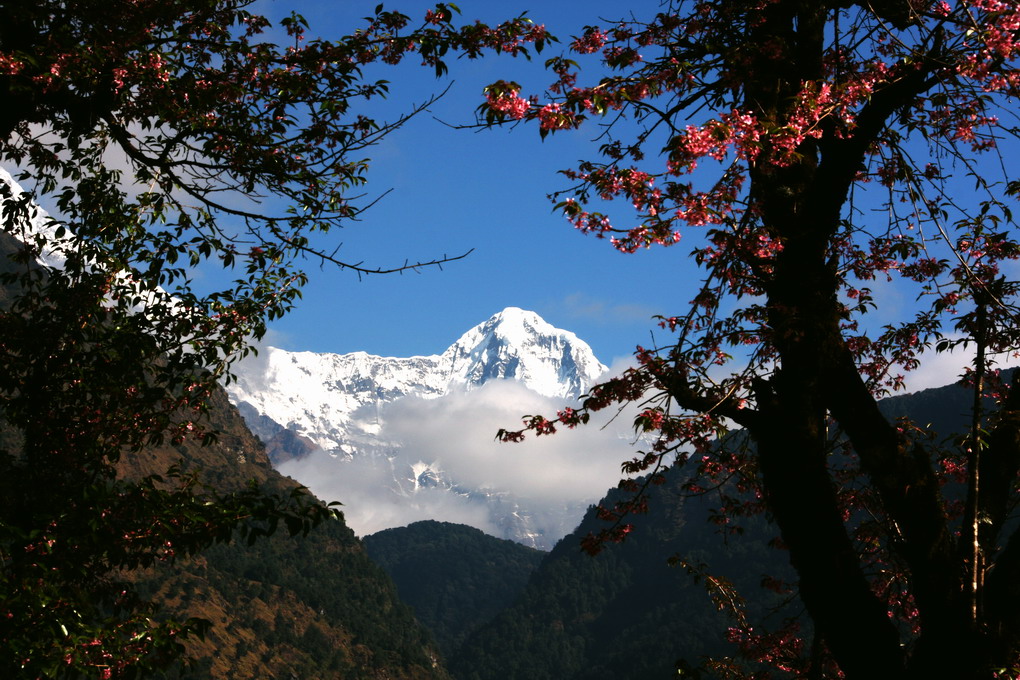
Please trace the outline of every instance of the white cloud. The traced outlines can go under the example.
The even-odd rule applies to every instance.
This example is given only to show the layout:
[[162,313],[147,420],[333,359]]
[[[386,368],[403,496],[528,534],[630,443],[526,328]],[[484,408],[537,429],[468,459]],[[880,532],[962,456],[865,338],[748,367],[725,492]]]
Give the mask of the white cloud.
[[472,488],[491,488],[509,491],[522,497],[577,499],[600,495],[618,474],[621,456],[629,454],[628,442],[619,438],[613,429],[601,430],[590,425],[572,430],[563,429],[554,436],[529,437],[521,444],[506,444],[495,441],[495,434],[501,427],[516,429],[522,416],[531,414],[553,416],[564,404],[557,400],[543,397],[514,382],[491,382],[479,389],[452,394],[437,400],[406,398],[393,403],[384,412],[387,435],[402,442],[405,452],[426,461],[436,460],[460,482]]
[[[937,352],[932,348],[924,352],[920,358],[920,367],[904,375],[905,391],[912,392],[947,385],[958,381],[966,369],[973,366],[977,347],[972,343],[965,346],[957,346],[951,351]],[[989,357],[997,368],[1007,368],[1020,363],[1013,353],[1002,353]],[[954,334],[948,338],[954,340],[962,336]]]
[[639,365],[634,355],[630,355],[613,357],[606,372],[597,379],[600,381],[607,380],[612,377],[621,375],[627,369],[636,367]]
[[[621,479],[620,462],[634,456],[632,418],[624,414],[609,424],[612,413],[600,414],[586,426],[570,430],[562,427],[555,435],[536,437],[530,434],[524,443],[506,444],[494,439],[499,428],[515,429],[525,414],[552,416],[566,404],[540,395],[512,381],[495,381],[468,392],[457,392],[438,399],[404,398],[384,407],[382,438],[400,445],[390,456],[356,456],[353,461],[342,461],[322,452],[280,465],[280,471],[306,484],[319,498],[342,501],[349,526],[361,535],[427,518],[467,524],[495,535],[503,535],[505,527],[499,525],[499,515],[527,514],[528,526],[547,537],[547,545],[575,528],[587,506],[597,501]],[[430,463],[461,489],[485,490],[502,498],[495,501],[436,488],[420,488],[413,493],[395,493],[394,476],[410,477],[406,471],[418,462]],[[414,485],[408,478],[404,491]]]

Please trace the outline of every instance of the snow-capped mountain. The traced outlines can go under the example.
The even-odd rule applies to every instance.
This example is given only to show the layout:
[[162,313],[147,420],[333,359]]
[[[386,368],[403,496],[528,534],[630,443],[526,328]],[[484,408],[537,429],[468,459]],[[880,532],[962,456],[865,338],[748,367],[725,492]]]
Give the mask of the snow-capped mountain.
[[514,380],[541,395],[568,401],[582,394],[607,369],[574,333],[554,328],[535,313],[510,307],[471,329],[440,355],[399,358],[374,356],[363,352],[344,354],[292,352],[270,347],[263,350],[257,359],[244,363],[236,370],[236,381],[227,386],[228,393],[249,420],[249,426],[264,439],[273,437],[282,429],[290,430],[329,452],[350,457],[357,453],[357,440],[381,435],[378,408],[401,397],[437,398],[457,390],[470,390],[493,380]]
[[[514,424],[525,413],[545,413],[573,402],[607,371],[586,343],[570,332],[554,328],[535,313],[509,307],[465,333],[442,354],[401,358],[375,356],[364,352],[339,355],[264,348],[256,358],[243,361],[226,389],[253,431],[268,443],[280,469],[310,487],[318,496],[343,501],[349,524],[361,534],[426,518],[469,523],[497,535],[547,549],[572,528],[585,509],[615,478],[594,482],[591,497],[579,497],[573,488],[561,499],[524,475],[549,478],[548,470],[559,465],[567,476],[564,487],[587,474],[597,445],[584,444],[577,449],[589,458],[567,464],[551,453],[525,454],[512,447],[495,448],[492,441],[497,428]],[[613,458],[613,475],[621,458]],[[556,445],[570,445],[564,437]]]

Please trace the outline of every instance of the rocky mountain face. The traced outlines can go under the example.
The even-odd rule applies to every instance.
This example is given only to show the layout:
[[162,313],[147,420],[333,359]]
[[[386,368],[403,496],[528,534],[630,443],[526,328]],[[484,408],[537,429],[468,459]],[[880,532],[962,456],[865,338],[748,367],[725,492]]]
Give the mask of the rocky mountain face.
[[[362,352],[341,355],[290,351],[269,347],[236,368],[236,379],[225,387],[250,427],[267,445],[271,458],[287,472],[314,489],[323,476],[355,474],[355,468],[343,468],[344,463],[355,463],[366,484],[383,483],[378,493],[414,504],[430,494],[434,502],[438,494],[447,495],[450,503],[484,504],[498,535],[546,549],[576,523],[587,503],[556,510],[571,515],[560,533],[537,527],[531,510],[496,485],[483,489],[464,481],[444,465],[443,456],[412,453],[392,427],[390,415],[399,404],[428,402],[470,393],[493,384],[512,384],[563,406],[583,393],[607,370],[585,343],[572,333],[554,328],[533,312],[509,307],[465,333],[442,354],[401,358],[375,356]],[[285,462],[311,455],[328,456],[334,465],[316,465],[313,472],[287,468]],[[529,410],[514,409],[514,421]],[[427,513],[414,519],[431,519]]]

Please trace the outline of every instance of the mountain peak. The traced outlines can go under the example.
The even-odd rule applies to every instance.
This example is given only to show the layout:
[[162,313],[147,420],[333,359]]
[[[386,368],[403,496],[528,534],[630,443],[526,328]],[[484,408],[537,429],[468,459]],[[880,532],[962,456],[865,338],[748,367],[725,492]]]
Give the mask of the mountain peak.
[[489,321],[497,321],[500,323],[520,323],[530,321],[537,321],[542,324],[548,325],[536,312],[513,306],[510,306],[505,308],[491,317]]
[[508,307],[492,317],[482,325],[487,327],[491,326],[497,334],[511,342],[527,341],[527,339],[536,335],[574,334],[556,328],[547,322],[535,312],[515,307]]
[[464,333],[461,337],[450,349],[477,344],[482,338],[495,337],[505,344],[519,346],[523,346],[533,341],[536,336],[546,336],[569,335],[576,339],[572,333],[555,328],[534,312],[516,307],[508,307]]
[[469,388],[494,379],[514,379],[545,396],[561,398],[573,398],[584,392],[606,369],[594,355],[590,347],[571,332],[555,328],[536,313],[515,307],[508,307],[467,332],[443,354],[444,363],[449,362],[452,385],[459,385]]

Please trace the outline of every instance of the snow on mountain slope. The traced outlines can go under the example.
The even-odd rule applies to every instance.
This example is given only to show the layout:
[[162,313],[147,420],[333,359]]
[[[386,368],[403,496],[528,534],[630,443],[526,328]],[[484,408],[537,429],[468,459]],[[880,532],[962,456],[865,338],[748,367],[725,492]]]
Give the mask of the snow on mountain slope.
[[588,346],[570,332],[554,328],[533,312],[510,307],[468,331],[440,355],[401,358],[381,357],[361,352],[343,355],[263,349],[258,357],[242,362],[227,390],[254,432],[282,452],[275,460],[281,472],[295,477],[323,499],[343,501],[349,526],[364,534],[426,518],[462,522],[504,538],[547,549],[572,529],[588,505],[618,480],[619,460],[630,457],[630,438],[592,427],[513,447],[493,442],[497,429],[515,424],[525,413],[549,413],[577,399],[607,371]]
[[[269,347],[257,359],[243,363],[236,371],[237,381],[226,387],[233,401],[247,414],[254,412],[314,442],[320,448],[349,457],[356,454],[354,440],[380,435],[378,409],[384,404],[409,395],[421,398],[437,398],[457,389],[469,390],[496,379],[514,380],[543,396],[568,400],[581,395],[607,368],[596,359],[589,346],[572,333],[554,328],[535,313],[509,307],[464,334],[441,355],[402,358],[380,357],[361,352],[342,355],[287,351]],[[250,424],[262,438],[272,437],[272,424]]]
[[572,333],[555,328],[534,313],[515,308],[508,308],[467,332],[442,355],[442,361],[450,365],[451,384],[475,386],[492,379],[514,379],[542,395],[566,399],[580,396],[607,368],[596,359],[589,346]]
[[[46,211],[33,203],[29,207],[28,221],[22,225],[22,229],[9,232],[13,236],[22,241],[27,241],[36,236],[43,236],[50,241],[57,242],[56,236],[57,226]],[[46,248],[39,255],[38,262],[45,267],[52,269],[59,269],[63,267],[66,258],[51,248]],[[7,185],[10,189],[10,199],[19,201],[24,195],[24,190],[7,169],[0,167],[0,184]],[[0,207],[8,199],[0,198]]]

